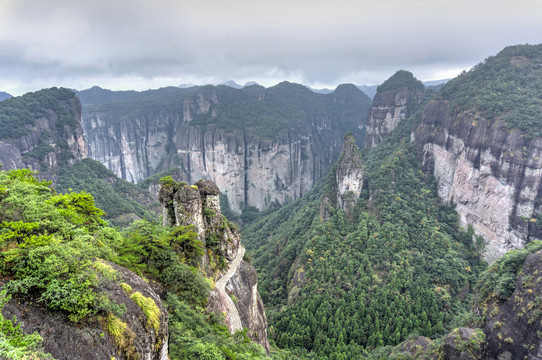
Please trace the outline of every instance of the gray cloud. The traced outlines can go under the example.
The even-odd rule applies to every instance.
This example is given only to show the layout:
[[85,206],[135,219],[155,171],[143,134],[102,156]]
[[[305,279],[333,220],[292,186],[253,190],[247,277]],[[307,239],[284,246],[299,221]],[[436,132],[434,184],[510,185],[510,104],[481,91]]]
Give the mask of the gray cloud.
[[0,89],[17,93],[49,86],[89,87],[95,84],[111,88],[133,88],[140,89],[185,83],[221,82],[230,79],[240,82],[255,80],[265,84],[271,84],[285,79],[313,85],[333,86],[341,82],[351,82],[359,84],[381,82],[400,68],[411,70],[419,79],[432,79],[452,75],[479,62],[508,45],[541,42],[542,24],[538,19],[542,6],[539,0],[460,0],[452,1],[432,0],[383,0],[368,3],[359,1],[279,0],[267,3],[250,0],[234,0],[227,2],[219,0],[97,0],[90,2],[55,0],[3,0],[0,4]]

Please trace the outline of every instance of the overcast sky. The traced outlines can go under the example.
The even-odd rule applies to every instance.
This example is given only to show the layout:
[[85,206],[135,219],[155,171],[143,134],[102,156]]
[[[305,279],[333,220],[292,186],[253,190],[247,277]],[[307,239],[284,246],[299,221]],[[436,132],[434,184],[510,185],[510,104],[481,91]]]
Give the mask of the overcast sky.
[[542,43],[542,0],[333,0],[105,0],[0,0],[0,90],[16,95],[46,87],[59,86],[82,89],[97,85],[105,88],[142,90],[186,83],[203,84],[234,80],[240,84],[254,80],[268,87],[286,79],[312,86],[333,88],[340,83],[369,84],[381,83],[399,69],[411,70],[420,80],[450,78],[511,44]]

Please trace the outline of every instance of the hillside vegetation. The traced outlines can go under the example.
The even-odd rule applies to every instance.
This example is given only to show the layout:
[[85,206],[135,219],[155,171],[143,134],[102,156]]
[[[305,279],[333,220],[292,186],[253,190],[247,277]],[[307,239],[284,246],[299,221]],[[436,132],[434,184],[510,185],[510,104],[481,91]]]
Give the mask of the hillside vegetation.
[[94,88],[77,93],[84,105],[83,112],[87,114],[105,112],[113,114],[110,121],[118,122],[124,119],[146,118],[161,113],[173,113],[182,118],[183,110],[187,103],[196,102],[198,98],[214,98],[217,102],[210,102],[208,113],[196,115],[190,122],[194,125],[205,125],[214,124],[228,132],[252,130],[255,135],[262,138],[271,139],[285,130],[301,131],[311,124],[316,115],[323,115],[341,117],[344,112],[350,112],[355,110],[345,106],[343,101],[334,101],[337,95],[354,97],[365,112],[370,106],[371,100],[353,85],[343,85],[331,94],[318,94],[301,85],[284,82],[267,89],[258,85],[235,89],[228,86],[204,86],[185,89],[169,88],[143,92],[114,92]]
[[467,72],[448,82],[439,93],[439,98],[450,101],[453,113],[466,112],[479,112],[488,119],[500,119],[505,121],[510,129],[520,129],[526,132],[530,137],[542,137],[542,45],[518,45],[505,48],[495,56],[490,57]]
[[[56,193],[50,182],[38,180],[35,173],[27,169],[0,172],[0,274],[4,283],[2,298],[10,296],[20,299],[34,299],[51,311],[64,314],[72,321],[83,325],[92,319],[105,319],[111,336],[115,336],[114,326],[121,326],[127,309],[103,291],[104,281],[117,281],[105,261],[118,264],[162,285],[168,290],[166,303],[169,313],[170,359],[255,359],[265,356],[263,348],[250,342],[244,333],[232,338],[216,315],[209,314],[204,310],[210,287],[199,268],[198,255],[204,250],[190,227],[165,227],[142,220],[134,223],[122,232],[109,227],[102,218],[104,212],[95,205],[93,197],[85,192]],[[11,359],[46,358],[39,349],[40,335],[23,335],[19,328],[12,328],[16,321],[1,319],[2,323],[0,342],[0,356],[7,356]],[[145,311],[150,326],[156,328],[156,312],[145,297],[134,291],[130,298]],[[120,284],[127,293],[133,292],[127,286]],[[130,347],[123,339],[124,348]]]
[[408,141],[411,125],[418,119],[414,117],[402,124],[393,135],[364,158],[365,187],[353,214],[347,217],[344,211],[331,206],[335,197],[335,175],[333,171],[306,197],[258,220],[244,229],[243,235],[261,277],[260,292],[269,309],[271,329],[270,334],[279,347],[292,349],[301,356],[309,355],[319,359],[364,359],[364,352],[380,346],[399,344],[412,333],[432,337],[444,334],[450,327],[457,315],[468,308],[472,290],[479,272],[484,267],[471,240],[472,235],[461,231],[457,225],[457,215],[452,207],[439,204],[434,178],[422,172],[413,147]]

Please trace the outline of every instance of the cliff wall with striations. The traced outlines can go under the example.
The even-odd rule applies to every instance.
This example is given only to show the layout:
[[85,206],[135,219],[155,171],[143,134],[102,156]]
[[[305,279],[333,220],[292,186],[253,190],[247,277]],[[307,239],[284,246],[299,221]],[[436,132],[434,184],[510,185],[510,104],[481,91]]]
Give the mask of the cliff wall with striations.
[[4,100],[0,104],[0,162],[5,170],[30,167],[35,170],[40,170],[44,176],[52,177],[52,171],[65,164],[72,164],[86,157],[87,149],[82,128],[80,123],[81,113],[81,104],[73,92],[67,89],[51,88]]
[[160,102],[135,101],[130,103],[114,102],[98,105],[89,105],[84,108],[83,124],[89,145],[89,156],[105,165],[118,176],[132,182],[138,182],[156,173],[175,167],[181,168],[189,184],[202,178],[213,180],[228,198],[230,208],[238,212],[248,205],[263,209],[299,198],[313,187],[316,182],[338,157],[344,132],[351,131],[363,138],[365,116],[371,100],[352,85],[341,85],[331,94],[316,94],[301,85],[282,83],[271,88],[252,86],[239,90],[223,86],[171,90],[137,95],[145,99],[160,98]]

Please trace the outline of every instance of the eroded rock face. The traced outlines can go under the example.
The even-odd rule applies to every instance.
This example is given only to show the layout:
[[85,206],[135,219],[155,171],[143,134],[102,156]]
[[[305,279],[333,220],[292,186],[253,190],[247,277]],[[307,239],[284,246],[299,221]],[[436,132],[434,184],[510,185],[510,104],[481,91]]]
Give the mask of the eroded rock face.
[[[37,298],[30,295],[22,297],[13,297],[3,309],[2,313],[7,319],[16,316],[24,333],[38,332],[42,337],[44,350],[56,359],[77,360],[112,359],[129,359],[168,360],[168,318],[166,309],[162,305],[160,298],[151,287],[143,279],[132,272],[114,264],[108,263],[118,273],[118,281],[103,281],[100,287],[110,299],[118,304],[125,304],[127,311],[119,320],[127,324],[127,329],[123,334],[123,345],[119,347],[119,342],[107,332],[107,318],[103,316],[86,318],[77,323],[72,323],[64,313],[52,311],[41,305]],[[148,326],[146,315],[142,310],[129,296],[136,292],[153,300],[160,310],[158,331]],[[129,294],[119,285],[120,281],[132,287]]]
[[[222,216],[219,200],[219,191],[216,184],[208,180],[201,180],[191,186],[184,184],[166,184],[160,188],[160,201],[163,207],[164,224],[172,226],[186,225],[193,225],[198,237],[205,245],[205,251],[202,262],[205,272],[216,279],[216,285],[210,294],[208,304],[208,311],[225,315],[225,323],[232,333],[243,328],[249,328],[252,339],[262,345],[269,353],[269,344],[267,338],[267,322],[262,300],[257,289],[257,274],[254,268],[244,257],[244,251],[238,231],[227,224]],[[221,266],[219,259],[222,255],[226,262]]]
[[257,342],[263,345],[269,354],[270,349],[267,337],[267,318],[266,320],[264,305],[257,288],[258,280],[256,271],[250,262],[243,260],[234,275],[226,285],[226,291],[234,296],[237,300],[237,305],[243,327],[250,329],[252,338]]
[[407,87],[400,88],[381,92],[377,92],[373,100],[372,108],[370,108],[367,121],[365,147],[373,148],[377,145],[394,130],[401,121],[409,117],[422,102],[425,93],[421,90],[412,90]]
[[337,200],[338,206],[344,210],[348,214],[352,211],[361,193],[363,185],[363,174],[361,156],[357,147],[353,135],[347,134],[344,139],[340,157],[337,166],[336,174],[337,188]]
[[[17,138],[0,138],[0,162],[3,166],[2,170],[8,170],[28,167],[41,171],[43,176],[51,178],[48,169],[57,169],[62,163],[73,164],[87,156],[87,147],[84,137],[83,129],[80,124],[81,116],[81,105],[74,93],[73,96],[62,100],[55,100],[51,107],[39,113],[33,113],[22,100],[17,103],[16,107],[28,112],[34,117],[34,123],[25,125],[25,134]],[[62,91],[68,90],[49,89],[35,93]],[[39,147],[39,153],[32,153]],[[26,97],[31,98],[32,94]]]
[[537,251],[527,257],[517,278],[514,291],[506,301],[492,298],[485,304],[477,304],[486,321],[483,329],[487,337],[487,359],[491,360],[512,359],[538,359],[542,354],[542,326],[540,309],[542,305],[540,294],[542,294],[542,283],[541,279],[542,269],[542,251]]
[[447,360],[476,360],[485,358],[484,354],[485,336],[483,332],[479,329],[473,329],[462,327],[457,329],[456,329],[446,336],[442,349],[442,356]]
[[471,225],[477,234],[483,236],[486,241],[485,258],[491,262],[500,257],[508,250],[522,247],[526,242],[537,239],[542,239],[542,229],[536,220],[542,209],[542,139],[531,138],[519,130],[507,130],[503,122],[495,119],[486,119],[479,114],[464,113],[451,117],[449,105],[445,100],[436,100],[429,103],[424,109],[421,123],[412,137],[425,170],[434,174],[438,181],[438,195],[443,201],[454,202],[463,226]]
[[[174,167],[181,167],[189,184],[202,178],[213,180],[228,198],[230,208],[237,212],[250,205],[262,209],[292,201],[307,193],[338,157],[342,138],[346,131],[353,131],[361,137],[369,101],[363,94],[351,85],[342,85],[333,93],[326,95],[314,94],[305,89],[311,97],[319,97],[315,101],[322,109],[303,120],[290,129],[285,128],[270,137],[265,137],[253,130],[235,125],[227,131],[213,123],[221,106],[240,97],[256,106],[270,96],[267,89],[255,86],[251,91],[231,89],[227,96],[215,87],[206,87],[195,93],[180,99],[182,106],[169,106],[152,115],[120,114],[114,111],[106,112],[93,111],[84,114],[83,124],[89,145],[89,157],[99,161],[120,177],[132,182],[138,182],[156,173]],[[196,119],[203,116],[210,117],[210,121],[204,125]],[[288,88],[295,86],[291,84],[282,86]]]

